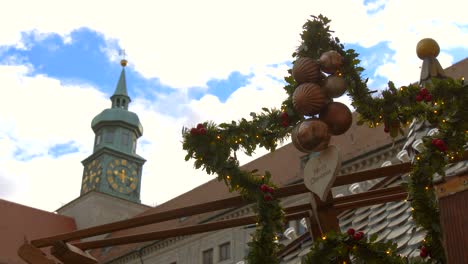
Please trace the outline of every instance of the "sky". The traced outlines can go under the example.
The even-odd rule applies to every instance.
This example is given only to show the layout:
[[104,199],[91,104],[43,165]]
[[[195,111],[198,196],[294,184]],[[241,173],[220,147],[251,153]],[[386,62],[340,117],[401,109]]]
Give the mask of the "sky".
[[[439,60],[444,68],[465,58],[468,53],[468,17],[459,0],[434,1],[404,0],[292,1],[261,0],[133,1],[18,1],[9,1],[0,19],[0,89],[2,101],[0,105],[0,198],[48,211],[54,211],[79,196],[83,169],[81,162],[93,152],[94,134],[90,127],[92,118],[111,105],[109,98],[116,86],[121,69],[119,50],[125,49],[129,63],[126,69],[128,90],[132,101],[128,110],[137,113],[145,131],[138,142],[137,153],[147,160],[143,170],[141,197],[142,203],[155,206],[192,189],[214,177],[193,168],[193,161],[185,162],[181,141],[181,129],[208,120],[219,123],[248,117],[250,112],[258,112],[263,107],[278,107],[286,97],[283,78],[291,66],[291,55],[299,45],[302,26],[311,15],[323,14],[332,20],[331,26],[346,48],[353,48],[358,52],[371,88],[382,90],[390,79],[401,86],[418,80],[422,63],[415,55],[415,46],[420,39],[428,37],[436,39],[441,48]],[[242,164],[264,154],[266,150],[260,150],[252,157],[240,156]],[[350,99],[344,96],[338,100],[349,104]]]

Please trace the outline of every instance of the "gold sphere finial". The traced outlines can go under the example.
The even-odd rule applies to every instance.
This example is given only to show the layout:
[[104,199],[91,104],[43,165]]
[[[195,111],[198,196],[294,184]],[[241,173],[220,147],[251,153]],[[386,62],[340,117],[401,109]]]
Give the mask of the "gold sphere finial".
[[421,59],[430,58],[434,58],[438,56],[440,52],[440,48],[438,44],[434,39],[430,38],[424,38],[418,42],[416,49],[417,56]]
[[120,62],[120,63],[122,67],[126,67],[128,62],[126,59],[122,59]]

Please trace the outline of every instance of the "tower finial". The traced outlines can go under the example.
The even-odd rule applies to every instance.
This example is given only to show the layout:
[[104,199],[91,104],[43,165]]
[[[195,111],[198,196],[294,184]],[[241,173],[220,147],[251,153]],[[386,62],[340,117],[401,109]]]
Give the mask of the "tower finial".
[[122,67],[126,67],[128,62],[125,58],[126,56],[126,54],[125,49],[121,49],[119,52],[119,55],[123,56],[122,57],[121,61],[120,62],[120,63]]

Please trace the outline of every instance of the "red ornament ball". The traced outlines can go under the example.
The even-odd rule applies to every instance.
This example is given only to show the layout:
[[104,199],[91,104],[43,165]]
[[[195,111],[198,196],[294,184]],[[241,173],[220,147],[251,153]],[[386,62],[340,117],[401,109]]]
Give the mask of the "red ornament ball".
[[283,120],[281,124],[283,128],[284,127],[288,127],[289,126],[289,122],[287,120]]
[[346,132],[350,127],[352,123],[352,114],[348,107],[344,104],[339,102],[331,102],[327,106],[323,108],[319,115],[320,120],[324,121],[328,125],[330,133],[333,135],[340,135]]
[[427,88],[421,88],[419,94],[423,96],[423,97],[430,94],[429,93],[429,92]]
[[192,128],[190,131],[190,134],[193,135],[197,135],[198,134],[198,130],[196,128]]
[[355,234],[355,230],[353,228],[349,228],[347,231],[347,233],[351,236],[353,236]]
[[428,251],[426,247],[424,246],[422,246],[420,250],[420,257],[425,258],[428,256]]
[[287,120],[289,117],[287,112],[282,112],[280,116],[282,120]]
[[416,101],[419,102],[420,102],[425,98],[421,95],[417,95],[416,97]]
[[263,184],[260,186],[260,190],[265,193],[266,192],[268,192],[269,186],[265,184]]
[[263,200],[267,202],[272,200],[274,198],[269,194],[265,194],[263,198],[265,199]]
[[360,231],[356,233],[353,235],[353,237],[355,240],[359,240],[363,238],[364,234],[362,231]]
[[195,128],[199,129],[204,128],[204,125],[201,123],[197,124],[197,127]]
[[427,103],[428,102],[432,101],[432,96],[433,95],[429,94],[425,96],[424,99]]
[[199,129],[198,132],[200,135],[206,135],[207,132],[205,128],[204,129],[203,127]]

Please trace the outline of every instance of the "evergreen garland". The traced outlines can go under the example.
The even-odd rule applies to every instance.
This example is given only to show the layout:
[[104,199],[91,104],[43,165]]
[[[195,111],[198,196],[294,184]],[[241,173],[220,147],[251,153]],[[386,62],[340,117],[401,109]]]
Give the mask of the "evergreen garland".
[[[344,76],[348,85],[348,93],[352,99],[352,104],[360,115],[358,125],[366,124],[372,127],[384,126],[384,130],[394,137],[403,132],[402,128],[410,123],[413,119],[426,120],[438,127],[439,131],[437,135],[423,137],[425,150],[417,156],[413,166],[410,179],[406,185],[408,192],[412,198],[413,218],[427,233],[424,243],[424,258],[427,253],[435,262],[446,263],[441,240],[442,236],[437,201],[433,188],[432,175],[437,172],[444,177],[444,168],[449,162],[462,154],[468,138],[468,93],[463,81],[450,79],[432,80],[432,85],[422,88],[417,85],[410,85],[397,89],[391,81],[380,96],[372,96],[373,92],[366,87],[367,80],[362,80],[361,74],[364,69],[359,66],[358,54],[352,49],[345,50],[338,38],[332,36],[328,25],[330,20],[321,15],[306,22],[301,36],[302,44],[293,54],[293,58],[308,57],[317,60],[324,51],[335,50],[343,56],[344,62],[338,73]],[[235,152],[241,150],[250,156],[258,146],[274,152],[276,145],[288,136],[294,126],[305,118],[295,112],[291,97],[297,85],[289,71],[289,76],[285,77],[288,98],[283,102],[280,109],[271,109],[263,108],[261,113],[251,113],[251,120],[242,119],[236,122],[217,124],[206,122],[191,129],[183,128],[183,148],[188,152],[185,159],[194,159],[195,168],[201,168],[210,174],[217,174],[217,179],[226,183],[230,191],[238,191],[246,200],[255,202],[258,221],[257,228],[249,244],[250,250],[246,260],[253,264],[271,264],[278,263],[277,253],[281,246],[275,242],[278,233],[283,231],[284,214],[274,194],[274,185],[268,172],[262,175],[255,171],[244,171],[240,169]],[[321,263],[312,261],[327,259],[337,263],[344,263],[350,254],[363,263],[409,263],[406,259],[396,255],[395,246],[387,243],[376,243],[375,239],[354,241],[345,234],[326,234],[327,240],[316,240],[306,263]]]

